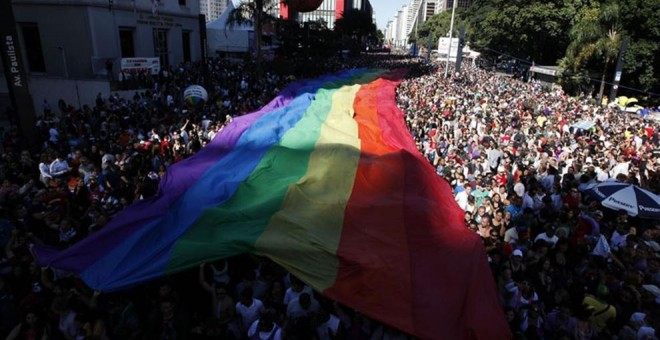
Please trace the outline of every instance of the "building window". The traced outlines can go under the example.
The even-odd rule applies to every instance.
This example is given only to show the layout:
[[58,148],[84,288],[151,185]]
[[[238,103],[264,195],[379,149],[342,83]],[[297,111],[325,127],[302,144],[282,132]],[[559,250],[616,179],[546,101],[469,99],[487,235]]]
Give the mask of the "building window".
[[190,37],[190,33],[189,31],[186,31],[182,32],[183,53],[184,62],[190,62],[191,60],[191,48]]
[[179,5],[182,6],[186,6],[186,0],[178,0]]
[[119,31],[120,44],[121,50],[121,54],[122,58],[128,58],[135,57],[134,36],[134,30],[131,28],[120,28]]
[[40,37],[39,29],[36,23],[22,23],[20,25],[25,48],[24,48],[30,72],[46,72],[45,64]]
[[165,29],[153,29],[154,53],[155,56],[160,58],[161,67],[169,65],[168,54],[168,46],[167,39],[168,31]]

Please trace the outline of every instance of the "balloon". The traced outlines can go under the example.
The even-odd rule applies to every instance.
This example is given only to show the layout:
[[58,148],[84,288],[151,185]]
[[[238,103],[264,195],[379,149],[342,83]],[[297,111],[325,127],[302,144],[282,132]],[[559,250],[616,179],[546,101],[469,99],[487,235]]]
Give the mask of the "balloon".
[[303,13],[306,12],[310,12],[315,10],[322,4],[323,0],[290,0],[286,2],[290,9],[294,11]]
[[202,86],[196,85],[192,85],[185,89],[184,94],[184,101],[188,103],[189,105],[194,106],[200,106],[204,104],[208,99],[208,94],[206,90]]

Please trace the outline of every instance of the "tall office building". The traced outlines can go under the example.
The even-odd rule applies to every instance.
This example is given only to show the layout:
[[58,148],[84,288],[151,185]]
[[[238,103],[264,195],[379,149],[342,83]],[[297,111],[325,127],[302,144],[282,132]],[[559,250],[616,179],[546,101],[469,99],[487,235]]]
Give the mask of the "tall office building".
[[398,12],[398,17],[396,30],[395,37],[396,37],[395,42],[395,46],[400,47],[404,47],[407,45],[408,37],[408,26],[409,22],[408,19],[410,15],[410,5],[403,5],[401,9]]
[[420,22],[424,22],[427,20],[431,17],[439,12],[438,0],[426,0],[424,5],[422,6],[423,14],[423,20]]
[[219,17],[225,10],[228,6],[228,1],[232,0],[200,0],[200,13],[205,15],[207,23],[213,21]]
[[420,16],[420,12],[422,5],[423,0],[412,0],[409,5],[409,9],[407,18],[406,31],[408,35],[413,31],[416,26]]
[[385,43],[389,46],[391,46],[393,42],[393,33],[394,21],[397,19],[395,18],[391,19],[390,19],[386,25],[384,33]]
[[438,0],[413,0],[411,4],[411,9],[414,14],[409,17],[409,21],[410,23],[408,32],[410,33],[417,30],[419,27],[431,17],[439,12]]
[[407,45],[408,37],[407,32],[409,32],[410,20],[410,5],[403,5],[397,12],[395,16],[390,20],[389,20],[384,33],[387,42],[390,46],[395,48],[404,47]]
[[393,18],[389,21],[385,31],[386,40],[391,43],[394,47],[404,48],[408,47],[409,35],[417,29],[432,16],[446,10],[451,10],[454,3],[454,1],[458,1],[457,8],[467,8],[470,4],[470,0],[411,0],[408,4],[403,5],[397,12]]
[[439,0],[439,8],[440,6],[439,12],[440,12],[452,9],[454,5],[454,1],[458,1],[457,6],[457,8],[468,8],[470,5],[471,0]]

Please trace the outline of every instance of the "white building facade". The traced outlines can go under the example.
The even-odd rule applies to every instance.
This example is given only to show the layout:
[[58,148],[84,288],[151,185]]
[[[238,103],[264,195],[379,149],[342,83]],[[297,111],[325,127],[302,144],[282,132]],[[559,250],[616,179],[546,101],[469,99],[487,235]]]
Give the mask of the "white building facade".
[[394,46],[398,48],[403,48],[407,46],[408,36],[407,32],[409,11],[410,5],[403,5],[401,9],[397,12],[397,24],[395,29],[395,33]]
[[[118,79],[122,58],[159,58],[161,68],[186,62],[195,62],[201,60],[202,52],[200,46],[200,13],[199,0],[2,0],[11,1],[19,46],[29,88],[35,108],[38,112],[44,99],[54,105],[60,98],[76,106],[93,103],[97,93],[109,93],[111,89],[110,78]],[[9,90],[5,81],[0,81],[0,106],[6,106]],[[4,78],[4,67],[0,67],[0,78]]]
[[201,59],[199,13],[199,0],[70,0],[66,1],[52,0],[13,0],[13,8],[23,54],[27,67],[27,72],[32,75],[60,76],[67,78],[87,79],[107,76],[106,64],[110,60],[113,64],[113,73],[118,71],[121,58],[136,57],[159,57],[162,66],[173,65],[187,61],[197,61]]

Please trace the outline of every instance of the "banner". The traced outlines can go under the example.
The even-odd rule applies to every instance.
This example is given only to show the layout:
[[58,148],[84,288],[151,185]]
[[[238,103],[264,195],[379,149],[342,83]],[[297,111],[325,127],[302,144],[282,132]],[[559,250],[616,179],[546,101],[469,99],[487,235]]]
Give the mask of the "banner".
[[33,145],[35,135],[33,129],[36,120],[31,96],[29,91],[28,78],[20,45],[11,1],[0,1],[0,50],[3,66],[4,64],[4,73],[8,86],[10,99],[23,137],[29,146]]
[[121,72],[128,73],[144,73],[148,72],[153,75],[157,75],[160,71],[160,59],[157,57],[153,58],[121,58]]
[[530,72],[538,73],[552,76],[556,76],[557,74],[557,70],[555,69],[551,69],[545,68],[538,66],[531,66],[530,68]]
[[[447,56],[448,50],[452,59],[456,58],[459,46],[459,38],[451,38],[441,37],[438,43],[438,54],[441,55]],[[450,41],[451,43],[451,50],[450,47]]]

